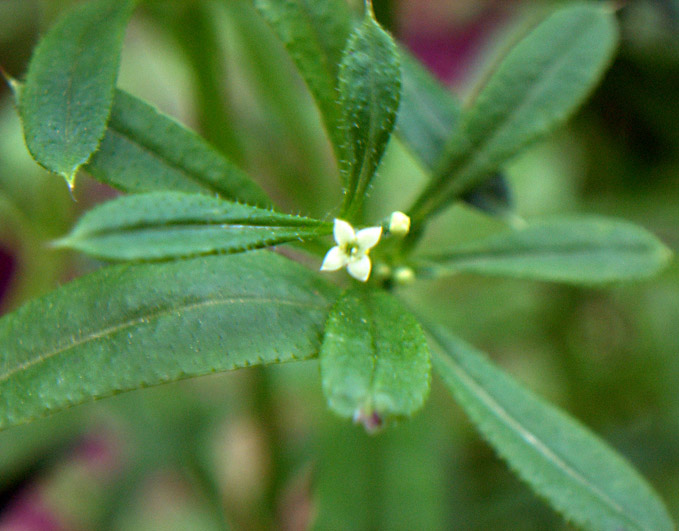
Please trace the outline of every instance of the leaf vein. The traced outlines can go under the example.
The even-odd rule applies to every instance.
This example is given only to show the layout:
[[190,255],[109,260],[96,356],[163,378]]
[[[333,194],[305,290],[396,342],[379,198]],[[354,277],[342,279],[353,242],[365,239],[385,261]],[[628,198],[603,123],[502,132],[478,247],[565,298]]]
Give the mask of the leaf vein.
[[66,345],[58,346],[52,350],[21,363],[0,375],[0,384],[7,381],[14,375],[48,359],[83,345],[103,338],[142,323],[148,323],[178,311],[190,311],[205,307],[241,303],[267,304],[272,303],[283,305],[316,308],[321,308],[321,305],[303,301],[260,297],[240,297],[236,298],[230,298],[208,299],[193,303],[168,307],[156,312],[125,321],[91,333],[79,338],[73,338],[72,342]]
[[558,455],[511,414],[467,372],[456,362],[447,356],[439,356],[443,361],[451,366],[468,388],[475,393],[478,397],[499,420],[507,425],[520,435],[523,440],[575,481],[580,484],[611,509],[640,529],[646,529],[643,525],[624,511],[623,507],[596,486],[591,481]]

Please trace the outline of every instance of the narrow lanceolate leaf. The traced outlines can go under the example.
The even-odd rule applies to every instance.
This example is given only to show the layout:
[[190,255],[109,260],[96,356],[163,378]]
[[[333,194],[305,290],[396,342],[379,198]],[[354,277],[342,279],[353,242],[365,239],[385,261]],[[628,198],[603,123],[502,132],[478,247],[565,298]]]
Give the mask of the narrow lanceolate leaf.
[[[396,132],[405,144],[417,157],[427,171],[431,173],[436,169],[444,156],[446,144],[460,126],[462,110],[461,105],[451,91],[443,86],[413,57],[406,50],[400,49],[403,88],[396,127]],[[505,178],[502,174],[498,173],[487,181],[481,183],[462,196],[462,200],[472,206],[490,214],[504,214],[511,208],[512,202],[510,190]]]
[[672,253],[654,235],[632,223],[597,217],[559,218],[533,222],[524,228],[501,233],[425,259],[422,274],[444,275],[459,272],[470,272],[487,275],[502,276],[579,284],[595,284],[644,278],[656,273],[668,264]]
[[264,207],[270,203],[265,194],[257,184],[198,135],[144,102],[125,92],[117,90],[109,126],[98,150],[85,168],[93,176],[100,181],[127,192],[146,192],[162,190],[170,190],[218,195],[226,199],[236,200]]
[[523,387],[470,346],[441,329],[428,330],[446,353],[433,353],[433,366],[457,400],[486,439],[520,477],[568,519],[589,530],[622,530],[669,531],[675,528],[662,502],[647,483],[629,463],[578,422]]
[[492,175],[509,159],[530,143],[543,137],[567,119],[597,84],[603,72],[610,62],[617,44],[617,28],[614,15],[608,4],[575,4],[560,9],[540,24],[508,54],[481,92],[470,110],[464,115],[461,127],[449,140],[446,155],[437,168],[434,181],[422,195],[412,210],[412,217],[419,220],[436,211]]
[[325,0],[321,1],[299,0],[254,0],[255,6],[285,45],[316,101],[337,156],[341,157],[341,147],[344,143],[341,126],[341,109],[337,101],[337,88],[338,66],[352,26],[351,12],[346,0]]
[[377,429],[392,419],[409,416],[421,407],[428,394],[430,379],[430,364],[428,348],[420,326],[411,314],[395,299],[386,293],[363,289],[352,289],[345,292],[332,309],[327,322],[320,357],[323,388],[331,409],[340,415],[363,423],[369,431]]
[[359,209],[369,185],[379,165],[394,126],[399,103],[401,87],[400,62],[397,48],[389,34],[385,32],[368,11],[363,22],[350,37],[340,65],[339,78],[339,99],[342,110],[342,125],[345,141],[340,167],[344,188],[344,215],[349,218]]
[[21,100],[20,110],[27,146],[33,157],[45,168],[62,175],[72,187],[76,172],[90,157],[97,148],[104,134],[111,109],[126,24],[137,0],[96,0],[79,6],[65,16],[46,34],[37,47],[29,65]]
[[396,132],[399,137],[428,170],[433,170],[440,161],[447,141],[459,127],[462,111],[460,103],[451,92],[442,85],[413,57],[405,49],[400,49],[402,76],[402,92],[396,127]]
[[17,424],[87,401],[120,392],[190,377],[256,364],[280,362],[316,356],[329,307],[337,296],[335,289],[322,281],[319,276],[274,253],[260,251],[245,254],[215,256],[163,264],[149,264],[106,268],[68,284],[46,296],[31,302],[0,320],[0,429]]
[[209,254],[220,252],[237,252],[270,246],[290,241],[316,237],[332,232],[332,225],[304,217],[281,214],[272,211],[201,195],[176,192],[157,192],[118,198],[95,208],[83,216],[69,235],[58,241],[56,245],[75,249],[103,259],[114,260],[138,260],[149,261]]

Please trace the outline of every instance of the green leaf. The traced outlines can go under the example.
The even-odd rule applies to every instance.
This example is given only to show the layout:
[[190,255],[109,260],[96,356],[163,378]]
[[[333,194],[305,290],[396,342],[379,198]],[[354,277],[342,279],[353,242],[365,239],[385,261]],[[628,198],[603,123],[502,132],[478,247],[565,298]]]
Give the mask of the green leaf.
[[521,229],[508,231],[460,246],[447,252],[425,259],[424,273],[440,275],[462,272],[579,284],[597,284],[650,277],[667,265],[673,253],[654,236],[646,230],[628,222],[596,217],[556,218],[533,222]]
[[104,134],[114,98],[114,91],[126,25],[135,5],[136,0],[98,0],[83,4],[68,13],[46,34],[37,47],[30,62],[21,98],[20,112],[27,146],[35,160],[49,170],[62,175],[72,188],[77,170],[86,162],[97,148]]
[[[446,143],[460,126],[462,110],[461,105],[451,91],[442,85],[413,57],[405,49],[400,49],[403,89],[396,127],[396,132],[404,143],[418,158],[428,172],[434,171],[444,155]],[[509,187],[503,175],[499,173],[487,181],[480,184],[462,196],[462,201],[489,214],[504,214],[511,209],[512,201]]]
[[314,520],[309,528],[315,531],[360,530],[439,530],[450,528],[449,505],[450,474],[448,468],[441,464],[450,460],[451,438],[450,426],[441,420],[438,408],[426,407],[421,413],[376,437],[368,435],[362,430],[347,426],[336,418],[323,417],[324,422],[313,433],[315,449],[313,479]]
[[350,218],[358,211],[381,160],[394,127],[399,103],[401,87],[400,61],[398,51],[392,37],[379,26],[369,9],[361,25],[350,36],[339,70],[339,100],[342,111],[342,127],[345,143],[340,164],[340,171],[343,181],[345,195],[344,199],[343,216]]
[[447,141],[459,127],[462,111],[460,103],[450,91],[442,85],[409,53],[401,47],[400,51],[403,88],[396,127],[397,135],[419,159],[427,170],[433,170],[440,161]]
[[242,254],[215,256],[170,263],[111,267],[74,281],[0,319],[0,429],[17,424],[90,400],[130,390],[185,378],[257,364],[274,363],[313,357],[318,352],[323,327],[330,306],[337,296],[335,288],[322,281],[317,274],[273,253],[262,251]]
[[231,65],[227,65],[226,52],[220,40],[220,35],[223,31],[222,22],[215,8],[217,4],[210,2],[148,2],[144,5],[146,14],[152,13],[155,23],[170,35],[183,56],[192,81],[192,103],[194,107],[196,124],[203,137],[237,164],[244,161],[242,143],[244,139],[234,112],[234,103],[228,92],[228,80],[232,78]]
[[320,1],[298,0],[254,0],[255,6],[284,44],[308,86],[317,103],[337,157],[341,159],[344,140],[341,125],[341,109],[337,100],[337,88],[338,66],[352,26],[351,12],[346,0],[326,0]]
[[464,117],[460,129],[449,139],[447,153],[437,168],[435,178],[416,203],[411,211],[411,216],[417,223],[488,178],[506,162],[529,144],[543,137],[565,121],[583,101],[598,82],[613,56],[617,43],[618,34],[614,13],[608,5],[578,3],[561,8],[540,24],[507,55]]
[[527,390],[491,363],[475,349],[441,329],[429,330],[446,354],[435,352],[433,356],[434,367],[457,400],[486,439],[509,464],[534,490],[567,518],[588,529],[605,530],[616,529],[658,531],[675,529],[666,508],[651,488],[632,466],[592,433],[572,418]]
[[116,96],[108,129],[99,149],[86,167],[87,171],[100,181],[127,192],[144,192],[167,190],[203,193],[262,206],[270,203],[263,191],[245,174],[199,136],[146,103],[118,89]]
[[320,359],[323,388],[331,409],[340,415],[362,422],[369,431],[377,429],[390,420],[410,416],[422,406],[428,394],[430,379],[430,364],[428,348],[420,326],[412,316],[396,299],[385,293],[361,288],[346,290],[334,306],[327,321]]
[[56,242],[56,246],[73,248],[103,259],[114,260],[159,260],[225,252],[237,252],[274,245],[290,241],[316,237],[332,233],[332,225],[304,217],[281,214],[272,211],[201,195],[176,192],[157,192],[117,198],[95,208],[84,215],[69,235]]

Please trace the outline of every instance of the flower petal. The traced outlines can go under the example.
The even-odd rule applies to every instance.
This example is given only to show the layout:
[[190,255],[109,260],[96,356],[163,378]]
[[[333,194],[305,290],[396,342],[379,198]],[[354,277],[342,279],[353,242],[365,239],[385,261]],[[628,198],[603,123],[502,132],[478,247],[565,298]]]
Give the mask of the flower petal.
[[322,271],[335,271],[347,265],[349,258],[338,245],[330,249],[326,254],[320,269]]
[[363,282],[367,281],[370,275],[371,269],[371,262],[368,256],[365,255],[358,259],[359,260],[350,261],[347,267],[349,274],[356,279]]
[[335,240],[340,247],[347,245],[353,245],[356,240],[356,235],[352,226],[347,222],[343,220],[339,219],[334,219],[334,236]]
[[382,227],[371,227],[360,230],[356,235],[356,239],[359,253],[364,254],[378,243],[382,234]]

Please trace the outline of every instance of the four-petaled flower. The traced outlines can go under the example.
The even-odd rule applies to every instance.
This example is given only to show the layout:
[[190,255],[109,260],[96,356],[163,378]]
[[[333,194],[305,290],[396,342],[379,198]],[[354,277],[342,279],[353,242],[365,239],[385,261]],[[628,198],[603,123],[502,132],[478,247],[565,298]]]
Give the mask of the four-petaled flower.
[[371,270],[371,262],[368,255],[371,248],[379,242],[382,232],[382,227],[369,227],[355,232],[350,223],[340,219],[334,219],[334,237],[337,244],[328,251],[321,266],[321,271],[334,271],[346,266],[349,274],[358,280],[364,282],[369,278]]

